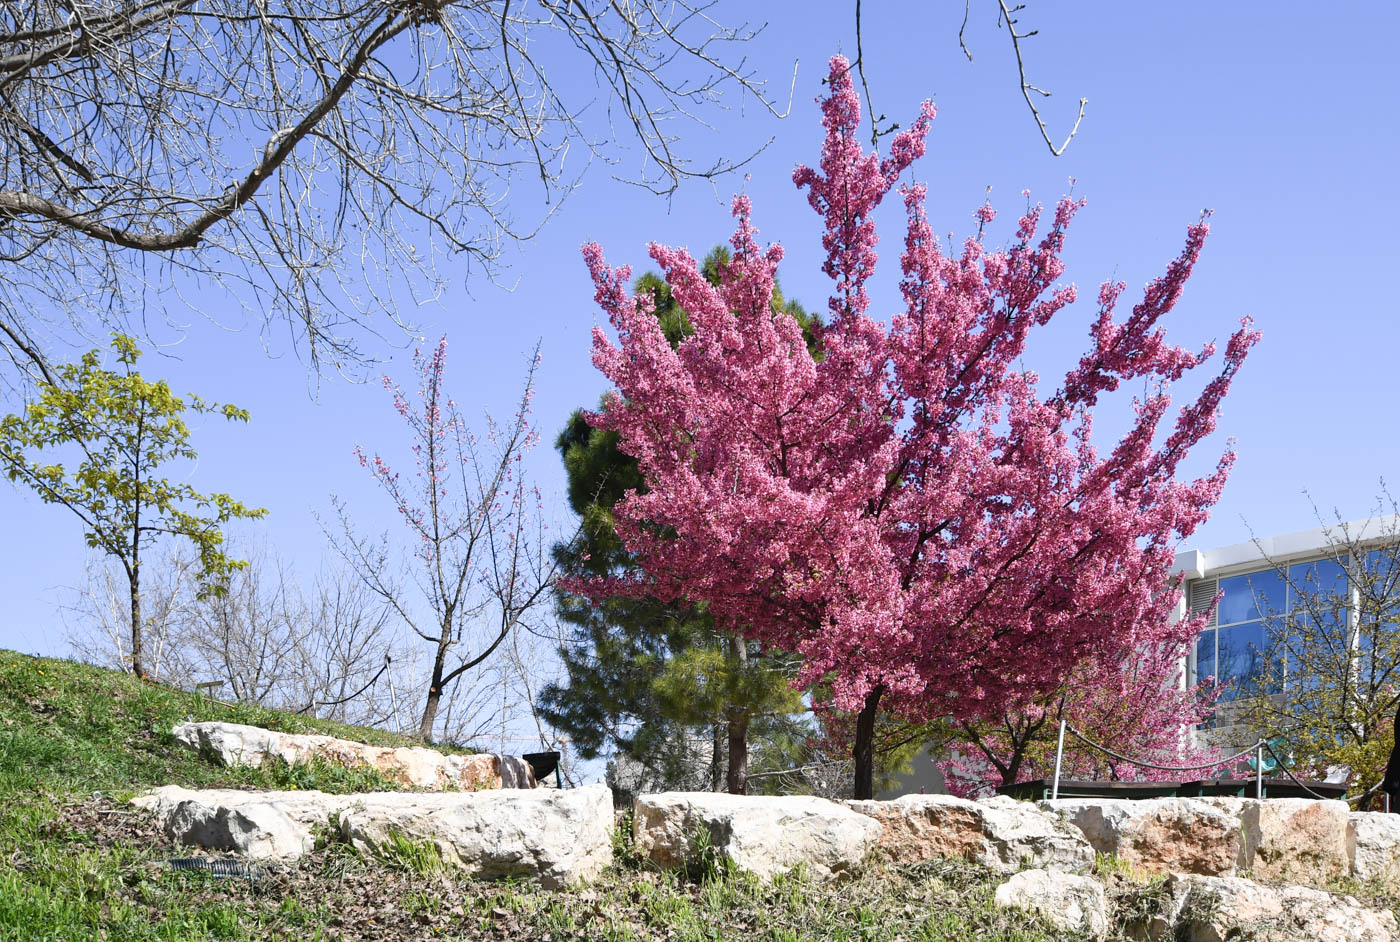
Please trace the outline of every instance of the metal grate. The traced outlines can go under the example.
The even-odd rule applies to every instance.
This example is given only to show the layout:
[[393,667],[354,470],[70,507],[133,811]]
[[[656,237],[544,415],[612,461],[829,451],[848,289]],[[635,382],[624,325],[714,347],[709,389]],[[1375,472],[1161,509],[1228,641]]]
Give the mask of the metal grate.
[[1216,612],[1212,604],[1218,591],[1218,579],[1202,579],[1193,581],[1190,586],[1188,594],[1188,606],[1190,611],[1194,613],[1210,611],[1209,620],[1206,626],[1214,626],[1216,622]]
[[220,858],[189,857],[168,859],[167,862],[171,869],[177,871],[198,871],[207,872],[218,878],[239,878],[255,880],[265,875],[263,870],[256,866],[242,861]]

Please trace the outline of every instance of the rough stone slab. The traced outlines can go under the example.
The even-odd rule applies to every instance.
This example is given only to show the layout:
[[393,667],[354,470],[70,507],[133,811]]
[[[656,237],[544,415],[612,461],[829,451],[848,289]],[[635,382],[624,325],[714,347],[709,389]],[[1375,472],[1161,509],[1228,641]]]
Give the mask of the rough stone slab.
[[262,791],[239,789],[204,789],[194,790],[175,785],[160,787],[132,799],[131,804],[152,811],[159,817],[168,818],[180,804],[190,801],[197,801],[213,807],[241,808],[250,804],[265,803],[274,805],[296,823],[308,828],[328,821],[330,816],[351,800],[355,796],[329,794],[314,790]]
[[908,795],[889,801],[845,801],[846,806],[878,821],[881,827],[880,846],[890,860],[900,863],[915,863],[938,858],[966,858],[1002,873],[1013,873],[1024,868],[1041,868],[1072,872],[1088,871],[1094,864],[1094,849],[1078,830],[1027,802],[1020,802],[1003,796],[978,802],[949,795]]
[[311,848],[314,827],[334,827],[361,852],[376,852],[395,835],[433,843],[444,861],[471,874],[487,877],[513,875],[535,878],[547,887],[559,887],[594,877],[612,861],[612,797],[605,785],[574,789],[498,790],[471,792],[388,792],[336,795],[313,791],[260,792],[223,789],[193,791],[171,785],[132,800],[164,819],[165,832],[180,843],[291,862]]
[[1347,835],[1347,848],[1351,875],[1360,880],[1384,880],[1391,883],[1400,883],[1400,815],[1375,812],[1352,812],[1349,817]]
[[806,796],[779,797],[734,795],[708,792],[671,792],[639,796],[634,805],[634,841],[639,852],[661,867],[680,868],[695,851],[694,838],[702,829],[709,834],[710,846],[739,867],[766,879],[804,864],[815,876],[826,878],[861,864],[875,846],[881,833],[876,821],[829,800]]
[[172,731],[177,741],[190,748],[214,756],[227,767],[258,767],[266,761],[279,759],[290,764],[305,763],[318,759],[352,768],[366,766],[403,785],[430,790],[456,789],[535,788],[533,770],[522,758],[487,754],[449,755],[424,747],[380,747],[323,735],[282,733],[248,725],[216,722],[178,724]]
[[1255,880],[1282,881],[1317,886],[1350,874],[1351,866],[1347,851],[1350,810],[1344,801],[1298,798],[1263,799],[1245,799],[1241,821],[1244,834],[1243,863]]
[[613,806],[611,792],[604,784],[576,788],[520,792],[500,790],[457,796],[442,793],[407,795],[403,801],[386,801],[382,794],[362,805],[353,805],[337,816],[341,835],[362,852],[375,852],[396,834],[413,840],[432,842],[445,862],[473,876],[488,878],[522,876],[536,879],[547,888],[559,888],[597,877],[612,861]]
[[327,823],[349,796],[328,795],[317,791],[258,792],[230,789],[191,790],[178,786],[166,786],[132,799],[132,805],[150,810],[163,820],[164,832],[176,843],[238,853],[253,859],[275,858],[288,862],[295,861],[313,846],[312,828]]
[[1093,877],[1041,869],[1017,872],[995,890],[994,903],[1000,907],[1027,910],[1035,913],[1057,928],[1082,935],[1097,942],[1106,938],[1110,928],[1110,904],[1105,886]]
[[1078,827],[1099,852],[1114,854],[1151,873],[1182,872],[1213,876],[1248,874],[1260,880],[1321,885],[1352,872],[1348,848],[1348,808],[1345,802],[1296,798],[1264,799],[1229,797],[1134,799],[1064,799],[1039,805]]
[[1223,942],[1246,939],[1259,942],[1392,942],[1400,930],[1393,914],[1364,908],[1353,897],[1339,896],[1302,886],[1266,886],[1243,878],[1175,875],[1168,878],[1165,907],[1139,934],[1150,942]]
[[180,802],[173,810],[166,824],[166,832],[181,843],[213,850],[233,852],[252,859],[275,859],[294,861],[313,848],[314,840],[310,830],[296,822],[273,802],[249,803],[239,807],[212,805],[194,799]]
[[1038,806],[1077,827],[1097,852],[1115,856],[1139,872],[1147,874],[1186,873],[1215,876],[1235,875],[1243,847],[1240,812],[1231,813],[1204,799],[1170,797],[1139,800],[1117,799],[1062,799],[1040,802]]

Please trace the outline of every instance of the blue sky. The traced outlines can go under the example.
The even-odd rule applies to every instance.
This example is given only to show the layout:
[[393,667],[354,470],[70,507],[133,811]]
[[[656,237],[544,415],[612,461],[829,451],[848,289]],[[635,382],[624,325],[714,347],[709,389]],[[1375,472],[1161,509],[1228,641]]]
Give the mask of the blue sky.
[[[1066,273],[1090,300],[1104,277],[1128,281],[1128,300],[1177,253],[1186,228],[1205,206],[1215,210],[1213,233],[1184,299],[1167,323],[1170,338],[1190,346],[1226,337],[1241,316],[1252,315],[1265,334],[1229,396],[1219,433],[1198,449],[1194,471],[1212,464],[1228,435],[1236,438],[1240,461],[1214,517],[1191,542],[1203,548],[1315,525],[1306,489],[1322,508],[1355,518],[1369,513],[1380,477],[1394,477],[1400,449],[1387,418],[1399,335],[1394,308],[1397,135],[1391,69],[1400,14],[1390,5],[1324,11],[1316,5],[1033,3],[1022,23],[1041,32],[1024,46],[1031,80],[1056,92],[1043,111],[1053,135],[1064,135],[1082,95],[1090,100],[1080,132],[1063,157],[1049,155],[1021,98],[1007,34],[996,27],[995,6],[973,2],[967,37],[976,59],[969,64],[957,46],[961,4],[865,4],[866,71],[878,110],[907,124],[925,96],[939,105],[926,155],[912,175],[928,183],[935,229],[964,235],[988,185],[1002,215],[987,236],[993,244],[1008,238],[1025,189],[1049,205],[1069,187],[1089,200],[1069,236]],[[404,313],[428,338],[449,335],[449,386],[470,415],[507,409],[517,392],[527,352],[544,339],[536,417],[544,438],[532,468],[563,528],[568,525],[559,464],[549,445],[571,409],[594,402],[604,385],[588,360],[589,332],[598,316],[578,246],[598,239],[612,261],[644,266],[648,240],[689,245],[698,255],[729,235],[728,198],[740,188],[752,195],[762,238],[784,244],[783,289],[817,310],[826,297],[816,218],[789,179],[796,162],[815,162],[821,134],[813,102],[832,52],[855,52],[851,3],[720,3],[713,13],[721,21],[762,16],[770,23],[748,55],[782,98],[798,63],[792,114],[779,121],[748,101],[709,115],[715,131],[690,133],[681,144],[699,157],[743,153],[774,139],[743,175],[687,185],[667,201],[610,178],[610,168],[598,163],[537,239],[508,252],[502,286],[458,277],[442,302]],[[171,317],[192,321],[188,331],[157,334],[164,346],[142,361],[145,373],[167,377],[175,388],[251,409],[249,426],[205,422],[195,437],[202,458],[188,477],[200,489],[225,491],[271,512],[256,532],[304,571],[314,570],[327,550],[314,518],[338,493],[367,531],[396,527],[389,507],[351,454],[356,443],[406,462],[406,440],[380,384],[310,377],[295,355],[267,356],[256,330],[223,331],[182,310],[172,297]],[[40,652],[62,651],[56,603],[81,577],[84,554],[79,528],[68,512],[0,486],[0,646]],[[1085,348],[1091,306],[1067,310],[1033,345],[1026,363],[1053,379]],[[899,234],[897,205],[887,216],[874,313],[893,311]],[[544,210],[538,188],[524,181],[512,197],[516,215],[529,219]],[[407,380],[409,351],[384,345],[385,370]],[[234,319],[234,301],[210,285],[200,304]],[[1101,435],[1117,430],[1127,402],[1119,401],[1095,425]]]

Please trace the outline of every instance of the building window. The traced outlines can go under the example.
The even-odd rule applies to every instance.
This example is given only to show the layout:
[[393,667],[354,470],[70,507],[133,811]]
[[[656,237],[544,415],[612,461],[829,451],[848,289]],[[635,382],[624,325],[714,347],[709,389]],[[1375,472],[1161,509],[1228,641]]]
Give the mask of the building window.
[[1217,591],[1222,595],[1210,625],[1198,638],[1195,649],[1194,682],[1211,677],[1228,686],[1221,697],[1222,701],[1255,694],[1280,692],[1277,680],[1261,688],[1268,673],[1265,661],[1271,636],[1286,617],[1308,618],[1327,631],[1338,631],[1344,645],[1347,628],[1345,610],[1327,603],[1346,598],[1346,575],[1343,566],[1334,559],[1322,559],[1288,566],[1286,577],[1274,567],[1213,580],[1199,580],[1192,585],[1189,598],[1191,611],[1204,611]]

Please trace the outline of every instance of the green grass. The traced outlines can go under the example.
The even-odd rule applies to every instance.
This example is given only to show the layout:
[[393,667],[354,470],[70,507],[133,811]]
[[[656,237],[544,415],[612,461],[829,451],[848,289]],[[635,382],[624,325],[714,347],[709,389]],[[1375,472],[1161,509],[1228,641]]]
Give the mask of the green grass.
[[634,854],[623,832],[616,838],[617,865],[599,882],[565,892],[545,890],[527,881],[483,882],[461,879],[445,868],[435,848],[405,839],[376,859],[364,859],[342,843],[325,842],[292,869],[271,868],[261,880],[227,879],[169,870],[163,860],[190,852],[170,845],[150,816],[130,810],[125,798],[154,785],[302,788],[343,791],[389,787],[375,772],[319,765],[230,770],[175,743],[169,729],[185,720],[226,720],[293,732],[317,732],[393,746],[410,739],[251,707],[233,706],[93,667],[0,651],[0,942],[56,940],[419,940],[623,940],[805,942],[1039,942],[1061,938],[1030,915],[998,910],[991,903],[999,877],[961,862],[906,869],[875,867],[843,881],[820,885],[800,873],[768,882],[735,871],[714,854],[698,854],[688,875],[655,872]]
[[170,730],[180,722],[213,720],[254,725],[291,733],[320,733],[386,746],[412,745],[414,740],[371,728],[350,726],[252,706],[229,704],[192,693],[140,682],[128,674],[60,660],[36,658],[0,650],[0,795],[37,791],[123,794],[155,784],[199,786],[316,787],[328,790],[358,790],[371,783],[364,773],[345,771],[343,787],[337,785],[335,767],[227,770],[176,744]]

